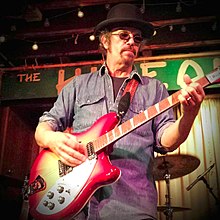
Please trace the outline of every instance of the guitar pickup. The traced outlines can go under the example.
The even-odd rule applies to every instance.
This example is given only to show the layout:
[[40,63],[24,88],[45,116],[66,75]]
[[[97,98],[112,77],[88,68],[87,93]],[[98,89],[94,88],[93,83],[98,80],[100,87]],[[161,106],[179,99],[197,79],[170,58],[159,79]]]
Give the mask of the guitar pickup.
[[58,162],[59,170],[59,176],[62,177],[67,174],[71,172],[73,169],[74,168],[65,164],[59,160]]

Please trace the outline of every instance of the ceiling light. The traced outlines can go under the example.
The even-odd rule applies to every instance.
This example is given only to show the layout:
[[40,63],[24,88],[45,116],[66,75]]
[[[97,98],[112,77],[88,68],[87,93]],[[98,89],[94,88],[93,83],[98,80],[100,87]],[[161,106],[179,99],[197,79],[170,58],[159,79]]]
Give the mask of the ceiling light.
[[79,8],[78,13],[78,17],[81,18],[84,16],[83,10],[82,12]]
[[95,40],[95,36],[94,35],[90,35],[89,39],[91,40],[89,41],[94,41]]
[[38,46],[36,42],[32,45],[32,49],[34,50],[38,50]]
[[173,25],[169,25],[169,30],[172,31],[173,29]]

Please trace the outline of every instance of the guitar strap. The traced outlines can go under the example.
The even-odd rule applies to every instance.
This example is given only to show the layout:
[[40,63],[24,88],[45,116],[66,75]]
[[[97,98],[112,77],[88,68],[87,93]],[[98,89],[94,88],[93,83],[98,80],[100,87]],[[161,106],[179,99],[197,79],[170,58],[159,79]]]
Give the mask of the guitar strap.
[[29,179],[28,175],[26,175],[24,181],[22,189],[22,193],[23,199],[21,210],[19,218],[19,220],[28,220],[29,218],[29,208],[28,193],[28,181],[29,181],[28,177]]
[[[123,118],[126,113],[133,98],[135,92],[139,83],[136,79],[132,78],[127,84],[121,98],[119,102],[118,109],[119,123],[121,123],[121,119]],[[113,152],[113,148],[112,146],[108,146],[106,149],[106,151],[108,154],[112,154],[110,153]]]
[[119,104],[118,109],[118,113],[121,118],[125,115],[129,107],[130,103],[131,103],[135,92],[139,83],[136,79],[132,78],[127,84],[124,91],[120,101]]

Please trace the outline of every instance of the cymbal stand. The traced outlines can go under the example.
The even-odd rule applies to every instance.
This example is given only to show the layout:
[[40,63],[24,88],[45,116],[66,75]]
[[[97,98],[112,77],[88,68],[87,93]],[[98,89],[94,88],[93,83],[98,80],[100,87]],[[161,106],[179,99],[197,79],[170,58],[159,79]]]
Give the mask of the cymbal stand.
[[171,207],[170,189],[170,174],[167,168],[164,175],[164,180],[165,178],[167,192],[165,196],[166,201],[165,204],[167,208],[166,209],[165,211],[164,209],[164,213],[166,216],[166,220],[172,220],[173,212],[173,211]]

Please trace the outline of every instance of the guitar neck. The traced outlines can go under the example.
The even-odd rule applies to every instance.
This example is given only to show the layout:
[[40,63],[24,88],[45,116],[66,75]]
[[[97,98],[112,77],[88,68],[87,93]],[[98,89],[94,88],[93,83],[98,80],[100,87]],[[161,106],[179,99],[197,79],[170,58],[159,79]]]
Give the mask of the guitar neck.
[[[155,117],[167,110],[179,104],[179,100],[178,97],[181,93],[181,89],[168,97],[166,98],[142,112],[125,122],[116,127],[110,131],[101,136],[97,139],[93,141],[94,152],[95,151],[96,152],[100,150],[113,143],[124,136],[145,123],[151,120]],[[211,84],[212,83],[219,82],[220,76],[220,72],[219,68],[218,68],[213,71],[207,75],[201,78],[196,81],[198,83],[203,87],[205,87]]]

